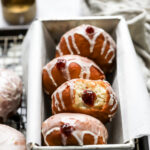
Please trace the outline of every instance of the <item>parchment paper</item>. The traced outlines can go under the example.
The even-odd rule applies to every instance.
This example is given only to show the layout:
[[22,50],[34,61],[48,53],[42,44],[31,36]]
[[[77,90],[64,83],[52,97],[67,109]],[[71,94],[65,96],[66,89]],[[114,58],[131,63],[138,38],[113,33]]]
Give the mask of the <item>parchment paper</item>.
[[[47,54],[53,55],[55,48],[55,46],[52,40],[58,33],[57,29],[60,30],[59,24],[62,30],[73,27],[74,25],[78,25],[84,23],[84,22],[96,25],[103,28],[107,31],[113,31],[116,37],[117,51],[116,61],[117,63],[116,73],[113,84],[113,87],[118,96],[119,106],[118,112],[110,125],[110,134],[109,132],[110,140],[110,144],[119,144],[127,142],[132,139],[147,135],[150,135],[150,108],[150,102],[145,84],[144,83],[142,75],[140,66],[137,61],[137,57],[132,43],[126,23],[124,19],[120,17],[92,17],[88,18],[83,18],[66,20],[64,26],[62,26],[62,21],[57,20],[55,25],[55,20],[47,21],[36,21],[31,27],[29,31],[23,44],[23,48],[25,53],[24,58],[25,68],[24,70],[26,75],[25,77],[28,84],[27,88],[28,96],[28,108],[27,143],[36,143],[41,145],[41,122],[45,119],[44,117],[43,96],[41,75],[42,66],[46,63],[47,55],[50,61],[50,56]],[[116,22],[116,18],[118,19],[118,25]],[[52,34],[50,30],[54,30]]]

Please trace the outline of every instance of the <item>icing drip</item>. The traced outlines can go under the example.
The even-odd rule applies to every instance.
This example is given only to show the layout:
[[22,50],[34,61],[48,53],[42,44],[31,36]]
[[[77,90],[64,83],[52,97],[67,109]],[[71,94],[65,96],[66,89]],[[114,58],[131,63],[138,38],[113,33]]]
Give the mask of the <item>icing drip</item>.
[[[63,36],[66,42],[67,47],[71,55],[72,53],[73,55],[73,52],[70,46],[69,39],[70,36],[72,41],[73,46],[77,53],[78,54],[80,54],[80,51],[75,41],[75,36],[73,35],[78,34],[82,36],[89,42],[90,46],[89,51],[90,49],[90,53],[93,53],[94,48],[96,41],[97,37],[98,38],[102,33],[104,37],[104,41],[102,46],[100,55],[103,55],[106,48],[107,43],[109,42],[110,44],[110,48],[107,52],[104,58],[107,59],[107,58],[111,51],[112,53],[113,51],[113,54],[109,61],[108,62],[108,63],[112,63],[113,60],[115,56],[115,44],[114,42],[104,30],[93,26],[91,26],[95,32],[95,33],[91,35],[93,35],[92,39],[86,32],[86,29],[90,26],[88,25],[84,25],[77,27],[68,32],[63,35],[65,36]],[[60,48],[60,42],[57,47],[57,50],[61,57],[63,55],[62,52],[62,50]]]
[[101,33],[102,32],[97,32],[94,36],[92,40],[89,40],[89,37],[88,40],[90,44],[90,53],[93,53],[94,48],[96,40]]
[[[84,74],[86,74],[86,79],[89,79],[90,77],[90,69],[92,66],[99,70],[101,73],[102,71],[94,62],[82,57],[75,55],[74,56],[68,55],[64,55],[66,56],[62,56],[61,59],[65,59],[66,60],[66,64],[64,69],[62,69],[62,73],[63,73],[65,78],[67,79],[65,80],[71,80],[69,69],[69,65],[72,63],[76,63],[77,64],[81,67],[81,71],[79,77],[82,78],[84,77]],[[52,75],[52,70],[55,66],[56,62],[57,64],[57,59],[59,59],[61,58],[57,58],[53,60],[50,62],[50,66],[49,64],[44,67],[43,69],[45,69],[48,73],[49,77],[52,81],[52,82],[56,87],[57,85],[57,84],[54,79]]]
[[105,56],[105,58],[106,60],[108,56],[111,52],[115,51],[111,48],[110,48]]
[[75,49],[78,55],[79,53],[80,55],[80,52],[75,42],[75,40],[74,35],[71,35],[72,39],[72,42],[73,46]]
[[[107,89],[109,93],[110,97],[108,105],[112,106],[112,109],[111,107],[110,112],[112,112],[117,108],[118,104],[118,103],[115,97],[115,93],[113,91],[110,87],[107,87]],[[115,105],[114,103],[115,101]]]
[[63,134],[61,134],[62,142],[63,145],[65,146],[67,143],[67,136],[66,136]]
[[74,97],[73,96],[74,86],[73,82],[69,81],[71,82],[68,82],[68,86],[70,86],[70,98]]
[[108,62],[109,64],[112,63],[113,59],[114,59],[115,55],[112,55],[112,56]]
[[112,114],[109,114],[108,117],[110,122],[111,122],[113,117],[115,114],[116,113]]
[[64,55],[63,54],[63,53],[60,48],[60,45],[57,45],[56,48],[60,56]]
[[108,62],[109,64],[112,63],[113,60],[115,56],[115,44],[113,40],[108,36],[110,35],[107,35],[107,38],[110,45],[109,49],[106,54],[105,57],[106,60],[107,58],[112,51],[113,53],[113,54],[109,60]]
[[58,111],[62,111],[61,110],[59,106],[59,102],[56,95],[57,94],[56,91],[53,95],[55,100],[55,105],[58,109]]
[[44,68],[42,68],[46,70],[49,76],[49,77],[52,81],[53,85],[57,86],[57,84],[54,79],[52,75],[52,70],[55,65],[57,61],[58,60],[54,59],[51,65],[51,66],[48,67],[47,64]]
[[101,55],[103,55],[106,47],[107,42],[107,38],[106,35],[105,37],[103,33],[104,38],[103,47],[102,45],[101,51]]
[[65,109],[66,108],[64,104],[63,98],[62,97],[62,93],[65,89],[67,86],[68,85],[64,86],[61,88],[61,91],[58,90],[59,97],[61,104],[62,108]]
[[109,86],[106,88],[109,94],[109,96],[110,96],[108,105],[112,106],[113,105],[115,100],[115,95],[114,97],[115,94],[110,86]]
[[50,144],[48,144],[46,139],[47,135],[49,135],[54,131],[60,131],[60,128],[59,127],[55,127],[53,128],[46,132],[46,133],[44,137],[45,144],[48,146]]
[[73,52],[70,46],[69,41],[69,36],[66,35],[68,34],[64,35],[64,38],[66,42],[67,47],[71,55],[72,53],[73,55]]
[[[74,87],[73,82],[67,82],[69,83],[65,83],[61,85],[62,86],[58,88],[57,91],[54,92],[52,96],[53,97],[54,96],[55,103],[55,107],[57,107],[59,112],[60,110],[61,112],[61,108],[59,106],[61,103],[62,108],[65,109],[66,108],[64,102],[62,95],[63,91],[67,88],[68,85],[70,88],[70,96],[73,97],[73,91]],[[56,96],[57,92],[59,95],[60,103],[59,102],[59,101]]]
[[[73,131],[72,134],[76,140],[77,140],[79,145],[84,145],[83,141],[84,143],[84,136],[87,134],[91,135],[91,137],[92,135],[94,139],[94,143],[92,144],[97,144],[98,140],[98,138],[100,135],[101,134],[97,135],[90,131],[84,131],[86,130],[82,131],[76,130],[77,131]],[[48,147],[48,144],[46,140],[47,135],[49,135],[54,131],[60,131],[60,128],[59,127],[55,127],[46,132],[44,139],[45,142]],[[62,142],[62,143],[64,146],[67,145],[67,139],[68,137],[63,134],[61,134]],[[102,137],[104,142],[105,142],[105,138],[103,137]]]
[[108,104],[111,106],[112,106],[114,102],[114,98],[113,94],[110,94],[110,99]]
[[84,140],[83,142],[85,134],[89,134],[93,136],[94,140],[94,144],[97,144],[98,139],[99,135],[95,135],[95,134],[89,131],[73,131],[72,135],[75,137],[78,142],[79,145],[83,145],[84,143],[83,144]]
[[82,145],[86,143],[84,143],[85,136],[90,135],[91,137],[92,143],[95,144],[100,143],[99,138],[102,138],[104,143],[106,142],[108,135],[107,131],[103,124],[98,120],[90,116],[82,114],[72,113],[60,113],[53,116],[51,117],[45,121],[44,122],[42,125],[42,133],[44,138],[45,136],[44,140],[46,140],[46,136],[52,136],[50,135],[54,130],[54,135],[55,133],[55,132],[59,132],[59,136],[61,137],[61,142],[63,145],[67,145],[70,138],[70,136],[74,137],[78,143],[78,145]]
[[118,102],[116,100],[115,103],[113,107],[112,107],[110,111],[112,112],[117,108],[118,104]]

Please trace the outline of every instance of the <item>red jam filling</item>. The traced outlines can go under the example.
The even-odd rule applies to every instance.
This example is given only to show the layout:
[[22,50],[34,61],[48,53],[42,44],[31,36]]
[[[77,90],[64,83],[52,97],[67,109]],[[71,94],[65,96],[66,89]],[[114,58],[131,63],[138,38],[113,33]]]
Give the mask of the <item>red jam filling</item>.
[[93,27],[90,27],[90,26],[86,28],[86,32],[89,34],[93,34],[94,32],[94,31]]
[[58,59],[56,65],[59,70],[63,69],[64,67],[65,69],[66,61],[65,59],[64,59]]
[[82,95],[82,98],[85,104],[87,104],[89,106],[93,106],[94,104],[95,99],[96,101],[96,96],[95,92],[94,92],[90,90],[85,90]]
[[67,136],[70,136],[73,130],[75,130],[74,127],[68,124],[64,124],[60,126],[60,129],[63,134]]

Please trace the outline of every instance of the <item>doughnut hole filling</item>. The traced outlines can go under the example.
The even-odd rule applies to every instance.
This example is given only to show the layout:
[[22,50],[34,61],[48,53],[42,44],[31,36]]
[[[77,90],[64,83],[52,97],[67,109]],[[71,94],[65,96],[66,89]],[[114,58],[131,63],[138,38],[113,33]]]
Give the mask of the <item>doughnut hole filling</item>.
[[[86,109],[89,108],[90,110],[91,106],[93,108],[101,109],[106,103],[107,97],[107,93],[106,89],[102,86],[101,86],[95,82],[90,81],[86,80],[84,81],[77,81],[75,84],[75,96],[74,107],[82,109]],[[87,96],[88,97],[89,95],[89,99],[92,98],[92,101],[89,102]],[[85,94],[87,93],[91,93],[93,94],[86,95]],[[87,100],[88,102],[86,102],[86,98]]]
[[94,32],[94,28],[90,26],[89,25],[86,29],[86,33],[89,34],[93,34]]
[[56,66],[58,69],[59,70],[64,69],[66,64],[66,60],[64,59],[58,59],[56,65]]
[[60,126],[60,129],[62,133],[66,136],[70,136],[74,129],[74,127],[68,124],[64,124]]
[[95,98],[96,100],[96,95],[93,91],[89,90],[85,90],[82,95],[82,100],[83,98],[84,103],[90,106],[93,106],[94,104]]

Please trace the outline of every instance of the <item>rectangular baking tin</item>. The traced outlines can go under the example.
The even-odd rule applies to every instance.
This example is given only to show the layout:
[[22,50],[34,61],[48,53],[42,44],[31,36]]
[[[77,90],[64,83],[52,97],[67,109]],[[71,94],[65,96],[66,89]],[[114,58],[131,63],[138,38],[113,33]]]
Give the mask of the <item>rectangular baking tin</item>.
[[[24,41],[23,47],[24,51],[24,59],[22,59],[26,62],[24,65],[24,69],[25,71],[24,76],[26,83],[28,104],[27,121],[27,141],[29,149],[38,150],[66,150],[85,149],[92,150],[97,149],[106,150],[120,150],[124,149],[129,150],[134,148],[134,144],[133,140],[129,140],[127,143],[123,143],[123,132],[122,127],[120,105],[118,111],[109,128],[111,132],[109,132],[110,142],[113,144],[99,145],[74,146],[37,146],[41,144],[41,123],[48,117],[47,113],[46,104],[44,104],[44,96],[42,88],[42,67],[49,61],[54,57],[55,49],[55,44],[53,43],[53,39],[56,43],[60,40],[61,35],[70,29],[81,24],[89,24],[94,25],[100,27],[104,29],[108,32],[116,39],[117,49],[117,56],[119,53],[119,49],[121,49],[121,45],[126,41],[122,40],[121,36],[125,37],[128,44],[131,44],[131,48],[134,50],[129,33],[125,20],[121,17],[112,17],[84,17],[69,19],[60,19],[42,20],[38,20],[33,23]],[[116,71],[113,84],[112,85],[119,99],[119,93],[117,77],[118,72]],[[116,56],[116,63],[118,63],[118,60]]]

